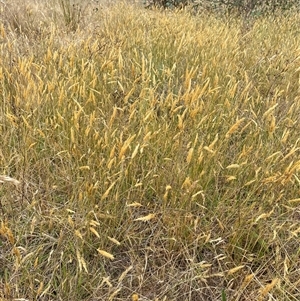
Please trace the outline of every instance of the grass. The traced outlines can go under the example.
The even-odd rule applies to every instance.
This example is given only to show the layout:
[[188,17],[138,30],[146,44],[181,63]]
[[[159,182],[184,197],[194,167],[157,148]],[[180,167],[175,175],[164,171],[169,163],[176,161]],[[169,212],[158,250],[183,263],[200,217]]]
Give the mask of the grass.
[[61,2],[16,1],[1,3],[0,34],[1,59],[0,68],[0,130],[2,141],[0,152],[0,246],[0,300],[132,300],[299,300],[299,202],[299,148],[300,95],[299,90],[299,14],[293,13],[257,19],[247,23],[240,19],[223,19],[206,14],[192,17],[188,12],[176,12],[147,10],[135,5],[99,5],[86,2],[82,9],[61,6]]

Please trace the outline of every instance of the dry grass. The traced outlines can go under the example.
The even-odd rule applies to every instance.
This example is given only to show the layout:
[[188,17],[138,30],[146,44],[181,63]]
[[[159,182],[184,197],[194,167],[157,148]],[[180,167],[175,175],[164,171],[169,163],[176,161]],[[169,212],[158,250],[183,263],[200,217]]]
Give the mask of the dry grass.
[[70,27],[59,2],[1,1],[0,48],[0,130],[2,141],[0,152],[0,222],[0,300],[137,300],[186,300],[300,300],[299,226],[300,212],[299,180],[300,57],[299,14],[254,20],[247,24],[241,20],[222,20],[206,15],[192,17],[187,13],[150,11],[132,5],[96,6],[90,3],[72,9],[82,9]]

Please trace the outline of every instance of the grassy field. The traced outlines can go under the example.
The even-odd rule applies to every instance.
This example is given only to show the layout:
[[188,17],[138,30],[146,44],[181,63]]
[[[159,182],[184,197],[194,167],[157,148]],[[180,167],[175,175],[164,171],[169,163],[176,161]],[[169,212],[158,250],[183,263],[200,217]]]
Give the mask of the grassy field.
[[103,5],[89,3],[73,6],[64,1],[14,0],[0,3],[0,268],[0,300],[108,300],[189,301],[264,300],[293,301],[300,300],[300,156],[300,15],[295,13],[250,20],[218,18],[206,13],[194,16],[186,12],[155,11],[132,5]]

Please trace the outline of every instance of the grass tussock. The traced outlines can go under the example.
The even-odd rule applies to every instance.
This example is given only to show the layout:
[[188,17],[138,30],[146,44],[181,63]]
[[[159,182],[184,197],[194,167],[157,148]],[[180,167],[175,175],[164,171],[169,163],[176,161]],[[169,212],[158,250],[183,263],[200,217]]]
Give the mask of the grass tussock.
[[5,1],[1,4],[0,35],[0,130],[2,142],[0,149],[0,300],[143,300],[300,300],[299,243],[300,164],[299,157],[300,79],[299,14],[263,18],[247,22],[238,19],[224,20],[206,15],[192,17],[188,13],[145,10],[138,6],[121,4],[107,6],[90,3],[80,7],[62,8],[61,1]]

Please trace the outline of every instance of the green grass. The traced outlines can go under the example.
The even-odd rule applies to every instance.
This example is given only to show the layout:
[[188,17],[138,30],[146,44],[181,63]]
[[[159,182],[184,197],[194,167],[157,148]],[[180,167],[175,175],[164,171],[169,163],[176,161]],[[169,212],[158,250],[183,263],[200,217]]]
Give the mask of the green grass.
[[257,19],[247,23],[240,19],[223,19],[207,14],[192,16],[187,12],[145,10],[139,6],[124,4],[99,6],[86,2],[78,13],[60,5],[67,2],[55,1],[44,4],[30,0],[23,2],[14,1],[1,6],[0,31],[0,131],[2,142],[0,149],[0,258],[0,300],[130,300],[136,293],[141,300],[265,300],[296,300],[300,299],[299,282],[299,176],[300,57],[298,24],[299,14],[293,13]]

